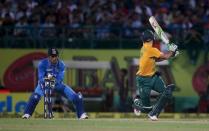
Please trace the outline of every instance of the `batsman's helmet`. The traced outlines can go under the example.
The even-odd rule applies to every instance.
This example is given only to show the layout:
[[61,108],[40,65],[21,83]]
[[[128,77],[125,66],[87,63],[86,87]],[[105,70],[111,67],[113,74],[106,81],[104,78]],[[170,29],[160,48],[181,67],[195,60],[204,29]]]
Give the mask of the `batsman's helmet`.
[[59,54],[58,50],[55,48],[49,48],[48,51],[48,56],[58,56]]
[[142,31],[141,38],[143,42],[147,42],[151,41],[155,39],[154,34],[151,30],[145,30],[143,33]]

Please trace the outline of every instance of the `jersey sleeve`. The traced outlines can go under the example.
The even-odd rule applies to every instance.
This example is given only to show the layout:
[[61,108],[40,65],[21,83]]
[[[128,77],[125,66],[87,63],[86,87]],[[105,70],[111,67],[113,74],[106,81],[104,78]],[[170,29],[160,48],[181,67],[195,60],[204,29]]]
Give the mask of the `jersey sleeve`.
[[159,58],[161,54],[161,51],[156,48],[153,48],[149,51],[151,52],[149,52],[151,57]]
[[64,79],[65,68],[65,64],[61,61],[59,67],[59,71],[56,79],[57,79],[58,82],[62,82]]
[[43,61],[41,61],[38,66],[38,77],[39,81],[44,81],[45,71],[45,66]]

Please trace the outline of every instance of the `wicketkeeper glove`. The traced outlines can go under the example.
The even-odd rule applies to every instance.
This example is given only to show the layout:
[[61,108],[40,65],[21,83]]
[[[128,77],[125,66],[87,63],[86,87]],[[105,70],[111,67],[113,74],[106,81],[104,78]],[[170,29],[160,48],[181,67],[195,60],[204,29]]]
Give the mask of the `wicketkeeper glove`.
[[53,88],[55,87],[56,79],[54,75],[50,73],[46,73],[48,74],[42,79],[44,80],[40,80],[40,83],[42,87],[46,87],[47,86]]
[[56,80],[54,79],[56,78],[45,78],[44,83],[45,88],[47,86],[53,88],[55,87]]
[[176,44],[172,43],[170,43],[168,47],[169,51],[176,52],[178,48],[178,46]]
[[45,79],[49,80],[53,80],[52,81],[56,79],[54,75],[50,73],[48,73],[46,77],[45,78]]

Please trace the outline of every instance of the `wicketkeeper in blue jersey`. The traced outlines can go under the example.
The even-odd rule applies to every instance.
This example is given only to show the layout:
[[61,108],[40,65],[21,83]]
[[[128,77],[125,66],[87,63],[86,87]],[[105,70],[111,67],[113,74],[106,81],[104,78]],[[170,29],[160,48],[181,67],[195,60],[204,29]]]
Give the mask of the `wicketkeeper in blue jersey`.
[[[86,113],[84,111],[83,102],[81,93],[75,93],[69,86],[64,84],[63,82],[65,69],[65,65],[62,60],[59,59],[59,54],[58,50],[54,48],[50,48],[49,50],[48,48],[48,58],[41,60],[38,66],[38,82],[37,86],[35,90],[30,97],[24,112],[24,116],[23,114],[22,118],[27,119],[31,117],[38,103],[43,95],[44,81],[46,77],[50,77],[47,79],[51,79],[51,78],[55,79],[55,84],[54,91],[55,91],[61,94],[67,98],[68,100],[72,101],[76,110],[77,116],[80,119],[87,119],[88,117]],[[49,74],[50,71],[50,76]]]

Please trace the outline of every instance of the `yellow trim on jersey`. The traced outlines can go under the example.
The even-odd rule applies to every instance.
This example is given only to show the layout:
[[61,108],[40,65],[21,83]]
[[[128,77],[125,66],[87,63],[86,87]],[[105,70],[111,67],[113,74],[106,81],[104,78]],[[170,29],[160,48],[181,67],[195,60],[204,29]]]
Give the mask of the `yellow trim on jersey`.
[[154,74],[156,71],[156,65],[155,58],[159,58],[161,54],[161,52],[156,48],[152,47],[152,43],[144,43],[142,49],[141,47],[140,55],[139,64],[139,68],[136,74],[136,75],[145,76],[150,76],[154,75]]

